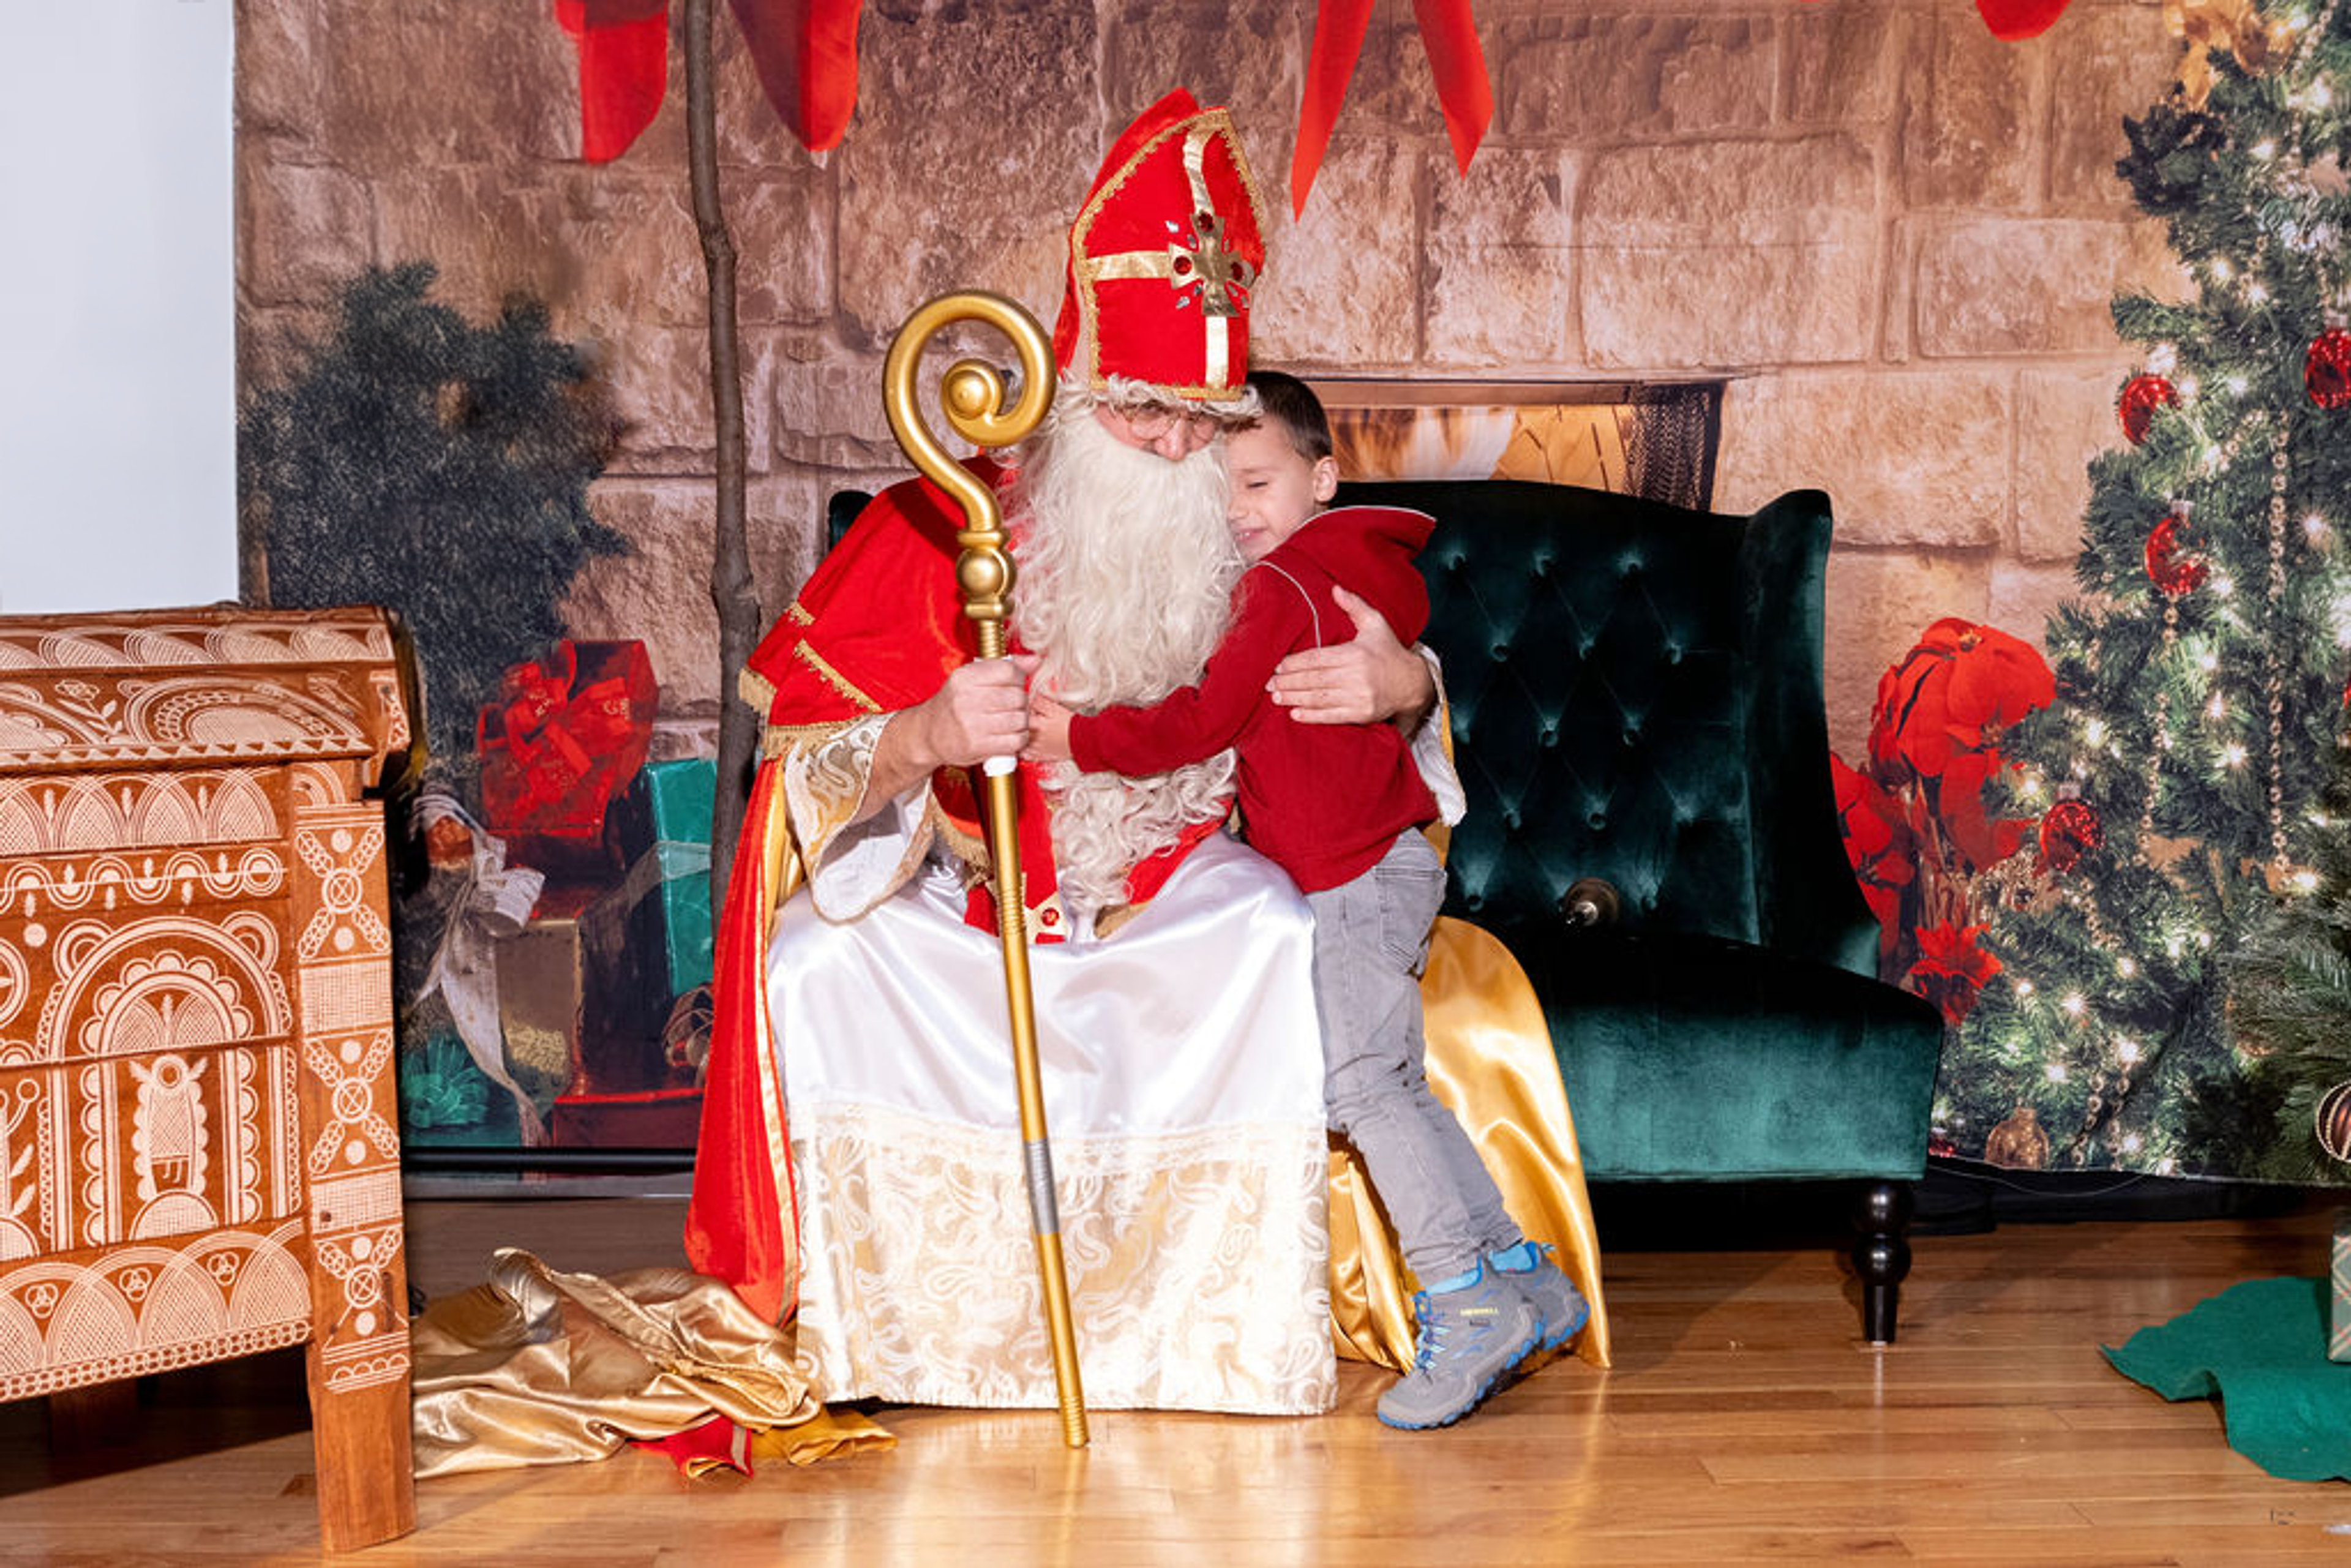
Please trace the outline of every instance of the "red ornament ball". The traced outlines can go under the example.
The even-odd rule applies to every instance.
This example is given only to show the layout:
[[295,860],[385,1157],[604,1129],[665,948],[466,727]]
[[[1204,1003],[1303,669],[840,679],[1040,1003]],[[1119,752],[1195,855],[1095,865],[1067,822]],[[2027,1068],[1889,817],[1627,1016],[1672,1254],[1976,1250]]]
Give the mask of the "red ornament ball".
[[2164,377],[2150,372],[2137,375],[2126,384],[2120,396],[2117,410],[2122,428],[2127,439],[2135,445],[2143,443],[2154,414],[2159,407],[2179,405],[2180,399],[2173,384]]
[[2061,873],[2073,872],[2085,854],[2102,846],[2103,826],[2095,810],[2076,798],[2058,800],[2044,815],[2039,827],[2038,839],[2041,859],[2044,867]]
[[2186,540],[2188,517],[2184,511],[2175,511],[2159,519],[2147,538],[2145,555],[2147,574],[2158,591],[2168,597],[2177,598],[2190,592],[2201,585],[2209,574],[2209,565],[2204,557],[2188,547]]
[[2339,319],[2331,320],[2327,328],[2310,344],[2305,361],[2305,387],[2310,399],[2319,409],[2333,412],[2351,405],[2351,333]]
[[2327,1090],[2317,1102],[2314,1113],[2315,1130],[2322,1147],[2330,1157],[2339,1161],[2351,1162],[2351,1080]]

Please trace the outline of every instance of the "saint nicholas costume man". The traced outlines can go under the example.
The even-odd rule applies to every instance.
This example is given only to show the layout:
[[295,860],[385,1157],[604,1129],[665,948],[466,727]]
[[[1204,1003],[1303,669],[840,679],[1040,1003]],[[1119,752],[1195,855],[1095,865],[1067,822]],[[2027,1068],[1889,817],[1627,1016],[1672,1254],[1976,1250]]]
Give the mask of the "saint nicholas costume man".
[[[927,701],[977,649],[954,580],[959,508],[928,481],[906,481],[873,499],[753,655],[741,684],[768,726],[717,941],[716,1019],[687,1242],[688,1259],[773,1321],[797,1312],[799,1356],[820,1398],[1050,1408],[1057,1399],[1026,1215],[1025,1181],[978,791],[962,768],[945,768],[878,808],[864,798],[876,748],[893,716]],[[1405,1275],[1361,1175],[1327,1141],[1307,906],[1286,875],[1223,831],[1233,779],[1230,755],[1144,780],[1019,767],[1021,858],[1042,1080],[1087,1405],[1295,1414],[1326,1408],[1334,1396],[1333,1348],[1400,1365],[1412,1353]],[[1003,497],[1016,565],[1011,637],[1071,706],[1146,705],[1196,681],[1226,629],[1240,563],[1228,530],[1219,451],[1177,459],[1118,443],[1092,415],[1095,407],[1246,415],[1247,315],[1265,259],[1262,209],[1229,118],[1176,91],[1152,107],[1114,142],[1071,231],[1067,292],[1055,338],[1062,386],[1042,434],[1018,452],[971,460]],[[1429,1078],[1477,1138],[1523,1229],[1552,1243],[1594,1309],[1580,1354],[1606,1364],[1595,1251],[1574,1139],[1539,1005],[1499,943],[1441,920],[1428,977]],[[1438,715],[1414,744],[1438,797],[1457,800]]]

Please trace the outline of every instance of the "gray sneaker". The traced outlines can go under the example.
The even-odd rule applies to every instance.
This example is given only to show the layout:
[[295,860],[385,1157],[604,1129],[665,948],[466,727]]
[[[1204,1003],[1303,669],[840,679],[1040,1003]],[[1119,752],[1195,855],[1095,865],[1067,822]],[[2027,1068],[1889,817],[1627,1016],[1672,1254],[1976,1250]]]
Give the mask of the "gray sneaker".
[[1413,1298],[1418,1324],[1418,1347],[1414,1368],[1382,1395],[1377,1406],[1378,1419],[1393,1427],[1420,1429],[1448,1425],[1472,1411],[1508,1371],[1536,1347],[1543,1324],[1531,1301],[1480,1261],[1476,1279],[1467,1287],[1439,1294],[1420,1291]]
[[[1490,1270],[1520,1291],[1535,1307],[1541,1320],[1538,1348],[1546,1351],[1560,1347],[1583,1328],[1590,1315],[1589,1304],[1551,1258],[1551,1247],[1525,1243],[1489,1256],[1487,1265]],[[1532,1260],[1523,1269],[1511,1266],[1520,1259]]]

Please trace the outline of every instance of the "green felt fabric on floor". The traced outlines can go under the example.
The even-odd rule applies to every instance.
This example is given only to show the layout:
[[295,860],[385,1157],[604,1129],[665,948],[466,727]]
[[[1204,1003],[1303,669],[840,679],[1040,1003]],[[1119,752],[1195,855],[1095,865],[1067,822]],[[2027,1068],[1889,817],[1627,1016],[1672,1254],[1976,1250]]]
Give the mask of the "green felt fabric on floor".
[[2115,1368],[2172,1401],[2219,1395],[2230,1445],[2273,1475],[2294,1480],[2351,1479],[2351,1365],[2326,1359],[2328,1287],[2323,1279],[2282,1278],[2240,1283],[2167,1323],[2140,1329],[2121,1348],[2100,1347]]

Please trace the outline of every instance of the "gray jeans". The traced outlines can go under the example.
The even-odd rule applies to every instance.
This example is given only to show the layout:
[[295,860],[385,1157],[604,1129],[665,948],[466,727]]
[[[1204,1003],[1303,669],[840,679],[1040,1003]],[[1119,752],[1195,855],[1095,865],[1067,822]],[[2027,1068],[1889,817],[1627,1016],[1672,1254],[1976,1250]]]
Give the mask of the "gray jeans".
[[1401,834],[1376,865],[1346,883],[1306,896],[1314,915],[1313,975],[1325,1057],[1325,1101],[1329,1124],[1353,1141],[1399,1236],[1405,1261],[1423,1284],[1467,1272],[1482,1256],[1522,1240],[1475,1147],[1452,1113],[1435,1098],[1426,1082],[1418,976],[1426,965],[1430,931],[1445,893],[1446,873],[1425,835],[1413,829]]

